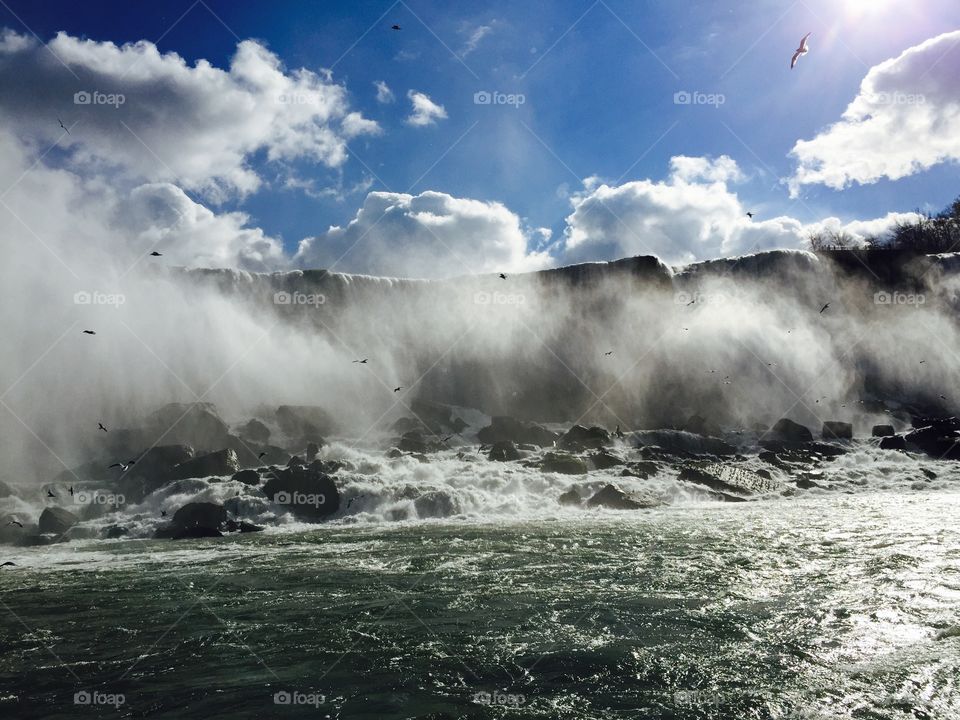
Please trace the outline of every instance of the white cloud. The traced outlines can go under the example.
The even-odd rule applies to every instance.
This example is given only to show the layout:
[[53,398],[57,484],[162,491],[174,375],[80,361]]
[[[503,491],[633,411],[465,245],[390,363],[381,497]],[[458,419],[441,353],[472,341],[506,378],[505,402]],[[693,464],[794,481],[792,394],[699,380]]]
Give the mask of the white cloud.
[[329,267],[334,264],[340,270],[379,275],[419,278],[436,278],[475,273],[532,271],[550,266],[554,261],[545,250],[532,251],[528,248],[535,240],[539,246],[545,241],[541,230],[529,231],[523,227],[519,217],[500,203],[453,197],[444,193],[428,191],[417,195],[382,192],[371,192],[354,219],[346,227],[332,227],[325,234],[302,241],[295,262],[305,267]]
[[377,102],[383,104],[391,103],[395,101],[395,97],[393,92],[389,87],[386,82],[378,80],[373,83],[377,91],[376,98]]
[[652,254],[669,263],[679,264],[774,249],[806,248],[810,232],[824,229],[843,230],[860,240],[869,235],[882,236],[887,235],[897,221],[913,219],[914,215],[895,213],[874,220],[845,223],[834,217],[807,226],[798,219],[785,216],[766,219],[746,217],[747,209],[728,185],[745,179],[735,161],[725,156],[716,159],[681,157],[671,158],[671,174],[666,181],[641,180],[613,186],[588,177],[583,191],[572,196],[573,213],[567,218],[564,262],[573,262]]
[[407,119],[407,123],[411,125],[420,127],[435,124],[436,120],[441,119],[445,119],[448,117],[444,107],[433,102],[429,96],[418,91],[410,90],[407,95],[412,104],[412,110],[411,114]]
[[[339,168],[347,159],[346,142],[357,135],[377,133],[380,127],[350,109],[346,89],[332,81],[329,73],[318,74],[305,69],[286,71],[277,56],[255,41],[241,41],[227,71],[202,60],[191,66],[175,53],[161,54],[153,43],[144,41],[123,45],[76,38],[61,32],[44,47],[38,42],[8,31],[0,39],[0,119],[22,139],[46,148],[62,134],[55,118],[59,116],[72,132],[60,140],[76,167],[120,170],[133,181],[174,182],[186,189],[202,192],[213,201],[256,191],[262,180],[248,162],[252,154],[262,152],[269,161],[311,160],[329,168]],[[78,92],[123,96],[123,104],[75,104],[74,97]]]
[[466,42],[460,53],[460,57],[464,58],[476,49],[481,41],[493,31],[492,23],[491,25],[482,25],[475,28],[471,31],[469,37]]
[[871,69],[862,82],[859,94],[847,108],[840,121],[829,127],[811,140],[797,142],[791,153],[799,162],[798,168],[790,183],[791,191],[795,196],[804,184],[822,184],[839,190],[853,183],[869,184],[884,178],[895,180],[917,173],[943,162],[960,160],[960,58],[960,30],[930,39]]

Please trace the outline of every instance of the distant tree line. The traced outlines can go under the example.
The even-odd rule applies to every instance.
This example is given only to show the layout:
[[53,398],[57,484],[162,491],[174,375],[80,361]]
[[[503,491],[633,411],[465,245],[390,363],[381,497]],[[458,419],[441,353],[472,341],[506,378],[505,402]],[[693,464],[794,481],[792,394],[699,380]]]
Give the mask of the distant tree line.
[[847,232],[827,229],[812,233],[808,237],[811,250],[818,251],[854,249],[863,245],[872,250],[907,250],[924,254],[946,253],[960,251],[960,197],[947,208],[936,215],[917,211],[917,218],[912,221],[902,221],[897,223],[889,236],[883,237],[869,236],[860,241]]

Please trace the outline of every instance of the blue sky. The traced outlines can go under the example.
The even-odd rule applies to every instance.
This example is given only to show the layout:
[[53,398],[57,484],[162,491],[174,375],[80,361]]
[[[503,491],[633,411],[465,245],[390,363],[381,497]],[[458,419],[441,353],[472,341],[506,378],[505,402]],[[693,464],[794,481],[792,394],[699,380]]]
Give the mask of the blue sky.
[[[825,0],[728,2],[590,1],[452,3],[427,1],[237,3],[218,0],[139,3],[3,2],[0,25],[48,41],[59,31],[97,41],[154,41],[161,52],[176,52],[191,65],[202,58],[221,68],[228,67],[240,39],[255,38],[281,59],[287,71],[332,69],[333,81],[347,88],[351,107],[379,124],[383,132],[351,139],[348,160],[336,170],[304,157],[287,163],[299,177],[315,181],[317,188],[340,186],[339,197],[320,196],[281,186],[276,167],[261,154],[247,160],[267,182],[255,194],[226,198],[218,208],[248,212],[250,221],[294,250],[297,240],[351,220],[369,189],[417,193],[433,189],[456,197],[502,202],[530,227],[549,227],[558,238],[571,211],[570,193],[581,192],[583,179],[594,176],[612,185],[641,179],[664,180],[673,156],[731,156],[745,176],[735,189],[743,205],[766,217],[788,215],[805,223],[833,215],[845,221],[920,208],[941,209],[960,192],[955,163],[943,163],[908,177],[837,189],[810,183],[793,199],[780,179],[792,176],[798,161],[788,155],[797,140],[811,139],[841,116],[870,68],[932,37],[960,27],[960,5],[950,0]],[[421,128],[407,124],[409,90],[421,91],[446,109],[447,118]],[[478,105],[473,98],[481,90],[524,95],[523,105]],[[722,95],[723,105],[677,105],[674,94],[683,91]],[[788,61],[802,34],[812,31],[811,51],[792,72]],[[396,97],[395,103],[378,103],[373,82],[385,81]]]

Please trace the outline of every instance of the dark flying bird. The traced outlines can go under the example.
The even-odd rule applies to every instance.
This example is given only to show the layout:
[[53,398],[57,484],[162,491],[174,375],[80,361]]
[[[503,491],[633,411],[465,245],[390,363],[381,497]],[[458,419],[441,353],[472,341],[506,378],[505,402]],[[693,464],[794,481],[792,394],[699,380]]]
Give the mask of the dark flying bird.
[[395,393],[399,392],[400,390],[404,389],[403,386],[399,386],[393,389],[394,394]]
[[505,274],[501,273],[499,275],[500,280],[501,279],[507,279],[507,277]]
[[263,458],[267,453],[266,452],[262,452],[258,454],[257,458],[258,460]]
[[747,212],[746,214],[748,218],[752,219],[754,217],[754,213],[750,212]]
[[156,257],[160,257],[163,255],[162,254],[156,251],[154,251],[150,253],[150,256]]
[[166,517],[167,515],[167,511],[163,510],[161,510],[161,517]]
[[795,67],[800,57],[807,54],[809,51],[807,44],[807,40],[812,33],[807,33],[802,39],[799,47],[793,56],[791,62],[791,70]]
[[688,304],[687,302],[687,306],[689,306],[695,304],[696,300],[694,297]]
[[49,490],[47,490],[47,497],[50,498],[55,498],[56,496]]
[[399,31],[401,30],[401,26],[397,25],[399,24],[395,24],[391,26],[391,29],[395,31]]
[[108,432],[106,428],[101,424],[103,423],[98,422],[98,429],[103,431],[104,432]]
[[821,308],[820,313],[821,314],[831,306],[829,305],[831,304],[827,303]]
[[368,360],[365,358],[361,360],[356,360],[352,361],[353,363],[366,364],[367,364]]
[[7,561],[0,564],[0,567],[11,566],[13,566],[17,565],[13,562],[11,561]]
[[91,330],[83,330],[82,333],[85,334],[92,335],[96,335],[96,332]]
[[68,490],[71,497],[74,496],[74,490],[72,486],[73,485],[71,485]]
[[18,521],[14,520],[12,520],[7,523],[8,527],[10,525],[16,525],[21,528],[23,528],[23,524]]
[[131,466],[135,465],[135,460],[130,460],[125,463],[118,462],[111,465],[107,468],[120,467],[123,472],[126,472]]
[[59,116],[57,119],[60,126],[67,134],[70,134],[69,130],[64,125],[60,119]]
[[920,363],[918,364],[923,364],[927,361],[924,360],[922,360],[918,362]]
[[613,351],[609,351],[604,353],[605,356],[611,356],[613,353]]

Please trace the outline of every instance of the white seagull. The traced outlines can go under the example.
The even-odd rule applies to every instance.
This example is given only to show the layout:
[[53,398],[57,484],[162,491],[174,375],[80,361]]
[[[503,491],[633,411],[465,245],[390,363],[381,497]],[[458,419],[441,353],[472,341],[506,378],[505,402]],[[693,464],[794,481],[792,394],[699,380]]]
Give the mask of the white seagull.
[[792,58],[791,65],[791,70],[795,67],[800,57],[808,53],[807,40],[812,33],[807,33],[802,39],[799,48],[795,52]]

